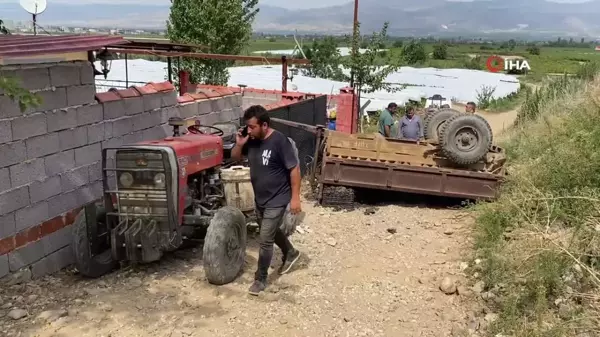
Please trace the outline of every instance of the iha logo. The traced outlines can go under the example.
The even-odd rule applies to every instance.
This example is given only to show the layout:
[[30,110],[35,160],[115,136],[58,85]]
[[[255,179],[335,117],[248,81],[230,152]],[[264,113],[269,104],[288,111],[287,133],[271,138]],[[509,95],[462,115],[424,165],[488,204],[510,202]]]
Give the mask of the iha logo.
[[487,69],[491,72],[499,72],[503,70],[508,72],[513,71],[517,71],[521,72],[525,70],[529,71],[531,69],[527,60],[521,59],[505,59],[502,57],[493,55],[495,56],[490,56],[487,60],[486,65]]

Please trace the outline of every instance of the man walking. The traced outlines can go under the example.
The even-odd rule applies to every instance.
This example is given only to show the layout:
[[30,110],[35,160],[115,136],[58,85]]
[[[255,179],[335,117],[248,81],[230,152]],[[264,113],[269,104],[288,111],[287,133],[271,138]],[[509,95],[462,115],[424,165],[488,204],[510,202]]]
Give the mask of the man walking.
[[251,173],[251,180],[255,196],[255,210],[260,228],[259,242],[260,246],[258,264],[254,282],[249,290],[250,294],[257,295],[266,288],[267,277],[273,254],[273,246],[274,242],[283,252],[283,264],[278,272],[282,274],[288,273],[300,256],[300,252],[294,248],[280,228],[288,203],[292,214],[301,212],[300,192],[301,182],[301,176],[298,160],[293,147],[287,137],[280,132],[270,128],[270,118],[266,109],[258,104],[248,108],[244,114],[244,119],[249,132],[244,136],[241,128],[237,135],[235,146],[232,150],[232,158],[239,161],[243,155],[247,155]]
[[476,104],[473,102],[468,102],[466,106],[465,107],[465,111],[466,113],[470,113],[474,114],[476,111]]
[[415,115],[413,106],[409,106],[407,109],[406,115],[401,119],[399,127],[398,138],[413,140],[417,141],[423,138],[423,131],[422,124],[421,120],[419,116]]
[[382,111],[378,123],[379,133],[385,137],[389,138],[391,135],[391,127],[394,123],[392,116],[396,113],[398,107],[396,103],[389,103],[387,108]]

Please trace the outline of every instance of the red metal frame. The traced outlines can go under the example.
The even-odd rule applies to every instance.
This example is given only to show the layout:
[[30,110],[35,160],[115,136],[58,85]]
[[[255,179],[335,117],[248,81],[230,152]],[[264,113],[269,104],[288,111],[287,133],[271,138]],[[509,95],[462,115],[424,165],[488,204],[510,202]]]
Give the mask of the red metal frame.
[[100,35],[81,35],[59,36],[46,36],[8,35],[0,37],[0,58],[31,56],[49,54],[96,50],[110,44],[124,44],[128,42],[120,36]]

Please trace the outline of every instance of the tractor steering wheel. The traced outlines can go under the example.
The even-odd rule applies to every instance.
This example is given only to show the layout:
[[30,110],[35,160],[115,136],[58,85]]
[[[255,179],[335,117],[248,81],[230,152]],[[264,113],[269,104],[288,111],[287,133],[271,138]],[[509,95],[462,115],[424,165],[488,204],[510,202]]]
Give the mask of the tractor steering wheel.
[[220,136],[224,135],[224,131],[216,127],[212,126],[210,126],[195,124],[196,125],[191,125],[187,128],[190,133],[195,134],[208,134],[199,129],[202,127],[208,128],[216,130],[216,132],[212,133],[209,134],[211,135],[215,135]]

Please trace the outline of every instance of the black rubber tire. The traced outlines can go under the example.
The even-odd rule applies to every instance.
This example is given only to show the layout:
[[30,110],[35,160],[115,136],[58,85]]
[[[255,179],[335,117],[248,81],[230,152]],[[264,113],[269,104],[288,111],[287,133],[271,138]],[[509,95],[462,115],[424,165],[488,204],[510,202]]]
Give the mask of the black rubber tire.
[[[455,116],[450,119],[443,125],[440,136],[441,140],[442,151],[445,156],[453,162],[459,165],[469,165],[479,162],[488,152],[492,145],[493,139],[493,135],[492,130],[488,122],[481,115],[470,114],[462,114]],[[475,131],[477,139],[475,145],[468,151],[458,149],[456,137],[458,132],[464,128],[469,128]]]
[[448,104],[443,104],[441,107],[441,109],[450,109],[450,105]]
[[[203,259],[205,274],[209,283],[216,285],[223,285],[232,282],[242,272],[245,261],[247,238],[246,220],[244,215],[238,208],[227,206],[218,210],[212,218],[204,240],[203,255]],[[235,246],[231,249],[230,244]]]
[[[80,274],[86,277],[93,278],[97,278],[111,272],[119,266],[118,262],[113,260],[110,249],[106,249],[100,254],[93,256],[92,255],[89,243],[88,233],[85,210],[83,208],[77,215],[73,224],[72,233],[72,246],[74,257],[76,267]],[[106,217],[106,212],[102,206],[96,206],[96,220],[92,225],[97,227],[98,233],[106,229],[105,221]]]
[[439,132],[443,124],[449,119],[455,116],[461,114],[457,111],[452,109],[441,109],[431,113],[428,118],[424,122],[424,137],[429,140],[438,141],[439,137]]

